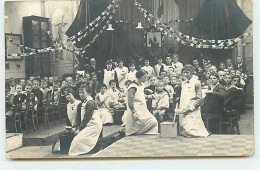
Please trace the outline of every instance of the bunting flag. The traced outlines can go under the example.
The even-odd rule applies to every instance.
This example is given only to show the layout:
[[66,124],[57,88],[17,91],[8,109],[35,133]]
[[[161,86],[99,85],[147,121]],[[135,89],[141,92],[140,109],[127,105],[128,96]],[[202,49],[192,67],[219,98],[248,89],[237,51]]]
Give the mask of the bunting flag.
[[66,41],[71,42],[74,44],[81,41],[82,40],[88,35],[96,29],[94,28],[98,28],[102,22],[109,19],[110,18],[112,14],[114,14],[116,9],[118,6],[118,2],[115,0],[113,0],[111,4],[109,4],[107,8],[101,13],[101,15],[96,18],[84,28],[76,33],[76,34],[72,36]]
[[[167,35],[176,39],[176,41],[184,45],[197,48],[202,48],[221,49],[233,49],[234,47],[238,47],[237,43],[242,39],[248,37],[252,35],[252,32],[246,33],[236,38],[231,39],[219,40],[201,39],[186,35],[180,32],[175,30],[169,26],[161,23],[160,20],[157,19],[139,3],[135,0],[134,4],[138,9],[144,16],[152,25],[154,27],[158,30]],[[250,44],[251,42],[250,43],[246,43],[239,46],[244,46]]]

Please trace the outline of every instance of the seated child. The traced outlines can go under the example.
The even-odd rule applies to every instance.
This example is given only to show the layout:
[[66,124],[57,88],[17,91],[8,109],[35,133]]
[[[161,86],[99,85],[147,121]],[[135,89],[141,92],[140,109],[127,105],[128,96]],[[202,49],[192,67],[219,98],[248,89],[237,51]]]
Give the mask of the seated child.
[[110,97],[106,92],[107,88],[105,84],[102,84],[100,88],[100,91],[96,96],[95,100],[98,106],[98,110],[100,114],[102,121],[102,123],[103,125],[108,123],[112,123],[114,122],[109,105],[109,97]]
[[22,85],[22,90],[24,91],[26,81],[25,78],[21,78],[20,83],[18,84]]
[[170,80],[169,82],[169,76],[163,76],[162,81],[164,84],[166,90],[170,96],[170,100],[171,99],[174,93],[174,90],[172,86],[170,85],[169,84]]
[[40,81],[36,79],[34,80],[33,81],[33,88],[32,93],[34,94],[36,103],[37,103],[35,106],[36,111],[37,109],[38,108],[42,108],[43,104],[43,94],[41,90],[40,89]]
[[51,90],[53,88],[54,78],[53,77],[49,77],[48,82],[49,80],[48,86]]
[[109,104],[111,108],[115,106],[116,105],[118,105],[119,95],[119,91],[116,87],[116,82],[115,80],[111,80],[109,81],[110,89],[107,90],[107,93],[110,97]]
[[150,94],[154,94],[157,82],[158,82],[158,78],[155,76],[151,76],[150,79],[150,86],[146,87],[144,91],[145,91],[145,94],[150,95]]
[[22,105],[26,100],[26,95],[22,93],[22,86],[21,84],[17,84],[16,87],[16,94],[14,96],[14,100],[13,105],[16,106],[20,106],[22,109]]
[[156,86],[156,90],[155,94],[153,94],[152,106],[153,110],[153,114],[156,118],[158,122],[159,125],[161,121],[162,122],[168,120],[167,113],[167,111],[169,107],[169,97],[168,93],[164,90],[164,83],[162,82],[158,82]]
[[47,85],[47,81],[43,80],[41,80],[41,86],[40,90],[42,91],[43,95],[43,100],[44,102],[47,98],[47,93],[50,89],[46,86],[49,86]]
[[163,72],[162,70],[159,77],[161,77],[162,79],[162,77],[167,75],[167,71],[163,70]]
[[141,69],[145,70],[147,72],[147,76],[145,84],[145,87],[148,87],[150,85],[149,78],[150,80],[150,76],[154,75],[154,71],[153,67],[150,66],[150,62],[149,59],[145,59],[145,64]]

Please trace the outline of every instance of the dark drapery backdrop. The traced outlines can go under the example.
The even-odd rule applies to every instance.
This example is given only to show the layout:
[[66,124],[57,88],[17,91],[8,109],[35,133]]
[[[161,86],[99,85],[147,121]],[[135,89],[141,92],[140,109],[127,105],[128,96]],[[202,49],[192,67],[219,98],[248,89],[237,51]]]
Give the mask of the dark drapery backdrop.
[[[194,22],[188,23],[179,23],[171,24],[171,26],[176,28],[185,34],[200,38],[219,39],[236,37],[242,34],[247,27],[251,24],[251,21],[245,16],[236,3],[235,0],[198,0],[194,1],[186,0],[162,0],[158,1],[154,0],[138,0],[141,4],[158,18],[165,23],[178,19],[183,20],[191,18],[195,18]],[[137,22],[142,22],[143,27],[150,25],[139,12],[133,4],[133,0],[121,0],[120,5],[114,17],[115,20],[119,21],[121,20],[126,23],[118,23],[112,22],[114,31],[106,31],[97,39],[95,43],[86,50],[85,56],[90,58],[95,57],[99,63],[104,64],[107,59],[113,59],[122,58],[126,60],[133,59],[139,59],[140,56],[146,56],[148,51],[144,46],[145,36],[143,30],[136,29]],[[232,53],[232,50],[224,50],[198,49],[178,44],[174,41],[165,41],[163,47],[158,49],[162,56],[167,56],[167,48],[174,48],[180,55],[180,61],[184,63],[189,63],[192,56],[197,56],[202,54],[204,59],[213,59],[217,62],[224,60],[227,57],[231,57]],[[91,0],[81,2],[76,18],[69,29],[66,34],[69,36],[73,35],[91,21],[101,14],[101,13],[111,2],[111,0]],[[83,40],[75,46],[81,47],[92,39],[91,36]],[[172,7],[178,6],[179,10],[178,15],[176,15],[176,8]]]
[[[234,0],[197,0],[196,3],[192,3],[188,0],[175,0],[179,6],[180,12],[180,16],[184,18],[187,17],[187,11],[194,10],[194,6],[196,10],[193,15],[195,19],[193,23],[190,25],[181,24],[180,28],[181,32],[198,38],[207,39],[214,39],[218,40],[238,37],[243,34],[247,27],[252,23],[242,11]],[[224,60],[228,57],[232,57],[232,50],[222,50],[202,49],[198,49],[190,47],[184,46],[179,47],[179,53],[188,55],[187,61],[189,61],[193,55],[200,57],[201,53],[205,59],[211,59],[217,63]]]

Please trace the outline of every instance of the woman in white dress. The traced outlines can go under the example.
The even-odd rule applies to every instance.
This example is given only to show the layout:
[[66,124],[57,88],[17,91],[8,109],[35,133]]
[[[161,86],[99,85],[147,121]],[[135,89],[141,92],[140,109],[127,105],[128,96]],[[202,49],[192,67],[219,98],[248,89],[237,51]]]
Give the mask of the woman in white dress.
[[67,122],[67,126],[71,126],[73,131],[75,132],[78,127],[79,124],[78,119],[79,119],[78,116],[77,112],[78,108],[78,105],[82,102],[80,101],[75,99],[74,97],[75,93],[73,89],[71,88],[67,88],[65,91],[65,95],[66,99],[70,102],[67,105],[67,113],[68,117]]
[[96,104],[90,95],[91,91],[91,88],[87,85],[81,85],[79,89],[79,93],[80,97],[83,101],[81,105],[78,110],[78,115],[80,119],[79,122],[80,122],[78,130],[75,133],[76,135],[73,140],[70,147],[69,154],[69,155],[74,156],[87,153],[92,150],[95,146],[102,130],[102,121],[99,114],[97,110],[97,106]]
[[158,123],[154,116],[151,114],[147,108],[145,96],[144,92],[144,88],[141,84],[146,81],[146,77],[147,73],[145,70],[139,70],[136,74],[137,82],[133,82],[128,88],[127,97],[128,100],[125,126],[125,130],[126,136],[132,135],[147,134],[158,134]]
[[186,65],[182,70],[183,75],[186,77],[186,81],[182,82],[182,87],[180,99],[180,103],[179,107],[176,111],[177,114],[179,114],[180,132],[180,134],[186,137],[205,137],[209,136],[209,134],[205,127],[205,126],[201,117],[200,104],[201,97],[202,93],[201,84],[199,80],[193,76],[194,68],[190,65]]
[[107,87],[105,86],[107,85],[103,84],[100,87],[100,93],[97,94],[95,100],[97,104],[99,109],[98,110],[100,114],[102,121],[103,126],[105,124],[112,123],[114,122],[112,114],[110,112],[109,103],[110,99],[109,99],[110,97],[109,96],[106,92]]
[[114,80],[116,80],[116,74],[114,70],[111,68],[113,68],[112,63],[113,62],[108,60],[106,64],[106,70],[105,68],[102,75],[103,79],[103,83],[108,87],[106,88],[110,88],[109,83],[109,81]]
[[118,67],[115,68],[114,70],[115,70],[118,82],[119,88],[125,88],[126,75],[128,72],[128,68],[124,66],[124,64],[123,60],[119,60],[118,63]]

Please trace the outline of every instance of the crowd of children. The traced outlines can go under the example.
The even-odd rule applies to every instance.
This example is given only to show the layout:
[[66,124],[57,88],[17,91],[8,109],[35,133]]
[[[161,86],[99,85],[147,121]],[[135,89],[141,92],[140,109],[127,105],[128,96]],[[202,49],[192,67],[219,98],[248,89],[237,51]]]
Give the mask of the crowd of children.
[[[46,100],[48,91],[52,93],[53,104],[68,103],[65,92],[66,88],[71,88],[74,92],[75,99],[80,100],[78,92],[81,84],[88,84],[91,89],[91,96],[97,103],[102,118],[103,124],[109,124],[114,122],[113,117],[113,111],[118,108],[126,107],[127,101],[127,89],[130,84],[136,80],[136,70],[136,65],[133,60],[128,64],[128,68],[124,66],[124,62],[120,58],[116,63],[111,60],[107,61],[105,69],[98,68],[94,58],[92,58],[88,69],[82,74],[78,73],[73,76],[66,76],[61,82],[56,75],[49,77],[31,76],[27,79],[23,78],[18,80],[14,79],[9,79],[6,83],[6,107],[7,129],[8,133],[12,131],[10,121],[14,107],[18,105],[22,105],[22,110],[26,109],[27,102],[30,102],[31,92],[36,103],[34,109],[39,109],[43,107]],[[157,64],[153,67],[151,66],[150,59],[144,59],[144,65],[140,68],[147,72],[147,79],[144,84],[144,92],[146,95],[148,109],[151,111],[158,121],[166,121],[172,119],[173,113],[180,100],[182,82],[186,80],[182,73],[183,64],[179,60],[179,54],[172,54],[164,58],[160,57],[156,57]],[[201,82],[202,88],[208,89],[204,92],[205,98],[211,93],[223,98],[226,108],[230,104],[231,96],[235,87],[244,93],[243,97],[245,98],[246,94],[247,79],[246,68],[241,57],[237,57],[237,64],[233,65],[231,59],[227,59],[226,62],[222,62],[217,66],[208,61],[193,58],[191,64],[194,69],[194,76]],[[225,93],[220,94],[215,88],[223,88]],[[243,109],[240,110],[244,112],[245,104],[243,101]],[[223,87],[215,87],[220,84]]]

